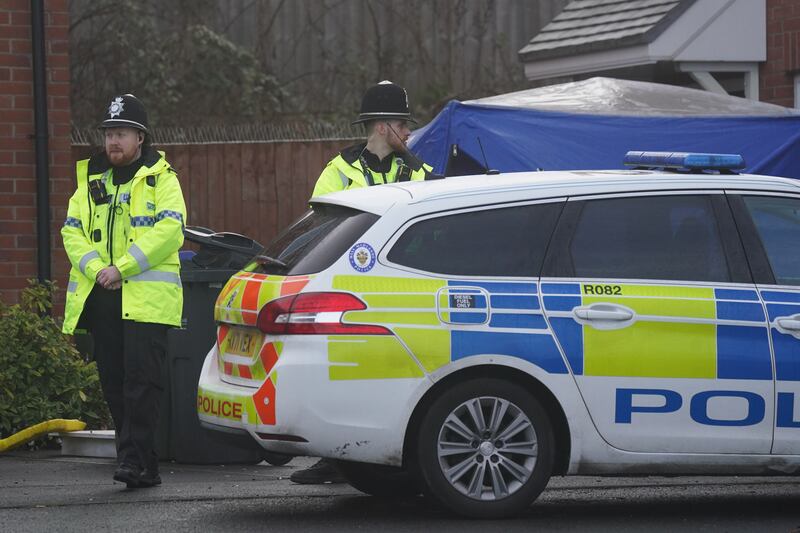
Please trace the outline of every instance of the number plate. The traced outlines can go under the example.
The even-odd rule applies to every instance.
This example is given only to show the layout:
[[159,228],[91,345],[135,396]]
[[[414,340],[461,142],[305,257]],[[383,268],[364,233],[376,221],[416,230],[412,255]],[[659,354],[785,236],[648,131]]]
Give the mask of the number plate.
[[256,330],[238,329],[232,329],[228,334],[225,340],[224,352],[229,354],[238,355],[249,357],[253,357],[260,348],[262,339],[262,333]]

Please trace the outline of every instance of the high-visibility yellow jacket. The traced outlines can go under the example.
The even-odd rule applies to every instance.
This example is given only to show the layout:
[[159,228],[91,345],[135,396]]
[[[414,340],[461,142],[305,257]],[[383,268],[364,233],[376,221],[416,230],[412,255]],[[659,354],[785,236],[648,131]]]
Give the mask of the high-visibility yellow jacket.
[[[72,334],[76,328],[86,300],[94,285],[99,271],[110,265],[116,265],[122,277],[122,319],[180,326],[183,300],[178,251],[182,244],[186,213],[185,203],[177,176],[162,154],[151,149],[142,166],[127,184],[117,186],[112,183],[113,167],[102,157],[79,161],[77,165],[77,189],[69,201],[68,214],[61,232],[67,254],[72,265],[68,284],[63,333]],[[97,203],[92,198],[88,183],[96,179],[104,182],[110,201]]]
[[[319,196],[338,191],[401,181],[421,181],[431,174],[432,167],[411,158],[403,158],[394,154],[389,172],[384,173],[372,171],[368,168],[365,174],[360,155],[366,144],[362,144],[346,148],[338,155],[330,161],[317,180],[312,196]],[[408,168],[398,175],[402,167]]]

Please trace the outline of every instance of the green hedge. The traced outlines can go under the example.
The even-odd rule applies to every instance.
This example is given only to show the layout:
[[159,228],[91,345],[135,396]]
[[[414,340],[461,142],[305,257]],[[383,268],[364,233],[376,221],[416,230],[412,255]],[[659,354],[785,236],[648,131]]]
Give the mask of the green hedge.
[[55,418],[80,419],[87,423],[88,429],[103,429],[111,426],[111,420],[102,393],[95,363],[85,361],[70,341],[69,337],[61,333],[59,325],[45,313],[51,308],[53,283],[40,284],[31,279],[29,288],[23,291],[20,304],[9,306],[0,301],[0,439],[34,424]]

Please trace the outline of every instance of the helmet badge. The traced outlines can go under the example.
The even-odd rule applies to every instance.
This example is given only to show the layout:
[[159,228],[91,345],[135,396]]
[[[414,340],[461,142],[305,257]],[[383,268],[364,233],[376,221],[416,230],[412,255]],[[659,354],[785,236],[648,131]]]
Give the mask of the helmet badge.
[[115,118],[113,117],[119,116],[124,109],[124,105],[122,97],[116,97],[111,103],[108,109],[108,111],[110,118]]

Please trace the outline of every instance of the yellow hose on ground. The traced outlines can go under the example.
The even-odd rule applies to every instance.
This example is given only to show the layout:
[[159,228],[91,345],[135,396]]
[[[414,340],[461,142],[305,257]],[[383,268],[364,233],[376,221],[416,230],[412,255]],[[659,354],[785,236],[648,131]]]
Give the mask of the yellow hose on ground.
[[86,425],[84,422],[74,419],[55,419],[37,424],[20,431],[4,439],[0,439],[0,453],[7,451],[36,438],[51,432],[58,432],[79,431],[85,429]]

